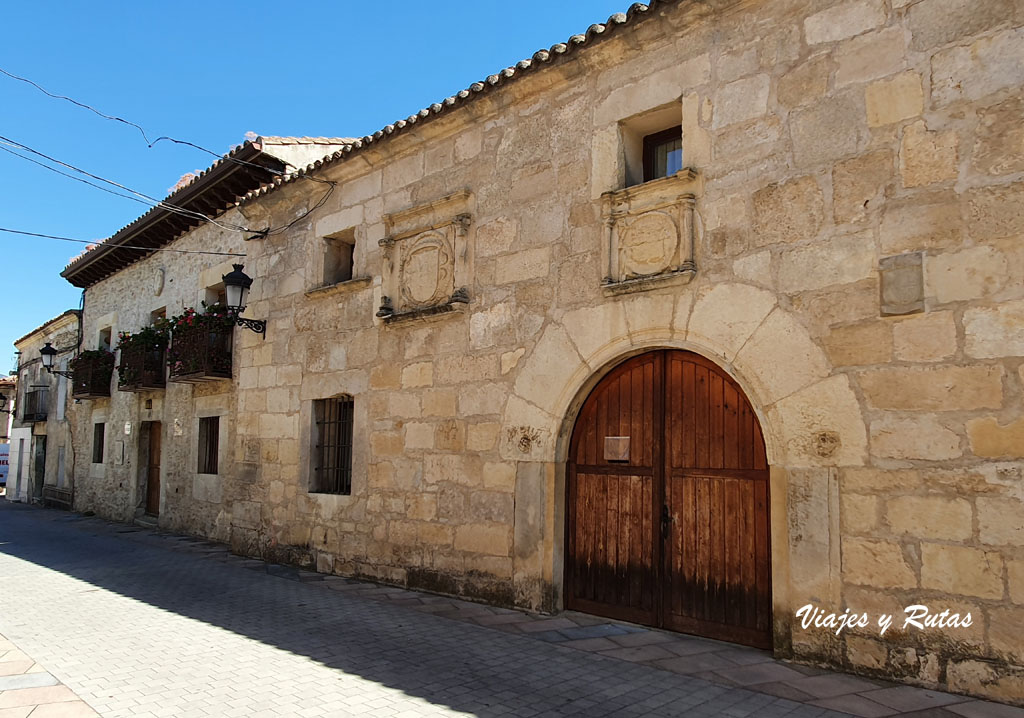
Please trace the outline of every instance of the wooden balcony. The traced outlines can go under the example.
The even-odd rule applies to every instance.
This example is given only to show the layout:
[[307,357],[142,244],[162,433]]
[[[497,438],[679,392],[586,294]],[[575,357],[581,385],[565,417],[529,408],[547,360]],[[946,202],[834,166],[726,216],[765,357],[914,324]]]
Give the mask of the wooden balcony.
[[22,423],[31,423],[47,421],[49,400],[49,393],[48,389],[27,390],[24,396],[24,403],[20,411]]
[[165,371],[165,358],[166,346],[148,347],[137,346],[133,347],[121,347],[120,363],[118,367],[118,390],[128,392],[135,392],[166,389]]
[[109,352],[83,352],[71,362],[72,382],[72,397],[76,399],[89,399],[107,397],[111,396],[111,380],[114,369],[114,355]]
[[197,326],[174,329],[170,346],[167,353],[169,373],[169,380],[174,382],[195,383],[231,379],[232,375],[232,351],[233,325],[221,326]]

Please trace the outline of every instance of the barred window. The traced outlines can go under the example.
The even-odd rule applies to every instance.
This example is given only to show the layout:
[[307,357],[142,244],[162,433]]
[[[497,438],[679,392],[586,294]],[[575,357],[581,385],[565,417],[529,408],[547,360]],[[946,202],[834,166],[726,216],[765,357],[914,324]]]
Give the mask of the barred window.
[[199,418],[198,473],[209,474],[218,474],[219,425],[219,416]]
[[348,396],[327,399],[315,400],[313,406],[314,429],[313,434],[313,467],[310,491],[314,493],[321,493],[351,495],[353,419],[353,398]]
[[94,426],[94,431],[92,453],[92,463],[103,463],[104,459],[104,445],[105,423],[96,423]]

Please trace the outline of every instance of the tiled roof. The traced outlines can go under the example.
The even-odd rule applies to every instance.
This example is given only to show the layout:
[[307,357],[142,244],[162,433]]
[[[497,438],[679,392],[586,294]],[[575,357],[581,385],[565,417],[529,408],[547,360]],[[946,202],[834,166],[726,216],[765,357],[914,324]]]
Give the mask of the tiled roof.
[[342,160],[353,154],[386,140],[416,125],[474,100],[525,75],[571,57],[580,50],[610,36],[620,29],[653,14],[653,10],[660,6],[676,4],[683,0],[650,0],[648,4],[635,3],[624,13],[616,13],[609,17],[606,23],[591,25],[585,33],[573,35],[565,42],[556,44],[549,48],[538,50],[532,56],[472,84],[467,88],[408,117],[386,126],[373,134],[352,140],[341,149],[287,176],[277,177],[270,182],[248,193],[240,200],[240,204],[270,193],[279,187],[312,172]]
[[[169,204],[180,206],[184,203],[182,198],[195,193],[195,186],[206,181],[209,175],[219,168],[260,150],[259,144],[247,140],[241,144],[233,148],[228,154],[212,163],[209,167],[195,176],[187,183],[169,194],[162,202]],[[112,245],[123,243],[123,238],[161,214],[168,212],[157,205],[92,248],[72,259],[62,272],[61,275],[67,278],[69,273],[73,273],[82,264],[93,259],[97,254],[112,249]]]
[[286,145],[342,145],[349,144],[355,141],[355,138],[349,137],[289,137],[267,136],[260,136],[259,139],[263,144]]
[[26,340],[36,334],[41,332],[50,326],[71,315],[79,315],[81,310],[73,309],[69,309],[59,315],[48,320],[38,327],[27,333],[20,338],[14,341],[14,346]]

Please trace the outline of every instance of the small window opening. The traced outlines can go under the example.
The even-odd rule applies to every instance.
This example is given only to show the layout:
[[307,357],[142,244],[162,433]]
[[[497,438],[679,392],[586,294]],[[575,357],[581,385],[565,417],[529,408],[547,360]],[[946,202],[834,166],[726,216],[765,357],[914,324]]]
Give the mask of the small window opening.
[[105,423],[95,423],[94,428],[92,455],[92,463],[101,464],[104,462],[104,445]]
[[199,419],[198,473],[207,474],[218,474],[219,425],[219,417],[204,417]]
[[98,341],[98,348],[102,350],[110,351],[112,344],[112,327],[106,327],[99,330]]
[[166,319],[166,308],[164,307],[153,311],[150,315],[150,324],[154,325],[161,320]]
[[354,228],[325,238],[323,285],[327,286],[351,280],[354,275],[354,258],[355,232]]
[[343,396],[314,401],[313,412],[314,423],[313,472],[311,484],[311,492],[347,495],[351,494],[351,482],[353,430],[353,409],[354,403],[352,397]]
[[673,128],[645,136],[643,140],[643,151],[644,181],[648,181],[673,175],[683,167],[682,135],[681,125]]

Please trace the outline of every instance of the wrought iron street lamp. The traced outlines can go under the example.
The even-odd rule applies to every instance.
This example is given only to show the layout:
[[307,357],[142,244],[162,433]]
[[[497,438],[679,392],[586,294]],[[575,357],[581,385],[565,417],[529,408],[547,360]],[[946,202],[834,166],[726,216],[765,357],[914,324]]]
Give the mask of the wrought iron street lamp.
[[262,320],[243,318],[239,315],[245,310],[249,292],[253,279],[243,272],[243,264],[233,264],[233,271],[221,277],[225,286],[226,301],[228,310],[234,314],[237,325],[242,326],[262,335],[265,340],[266,326],[266,320]]
[[69,378],[72,378],[72,372],[53,368],[55,359],[58,353],[57,349],[53,348],[50,342],[46,342],[44,347],[40,351],[43,367],[50,374],[55,374]]

